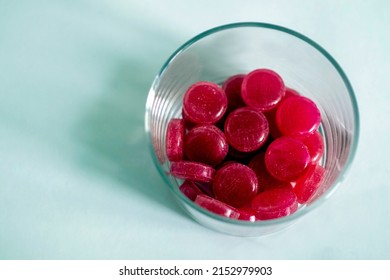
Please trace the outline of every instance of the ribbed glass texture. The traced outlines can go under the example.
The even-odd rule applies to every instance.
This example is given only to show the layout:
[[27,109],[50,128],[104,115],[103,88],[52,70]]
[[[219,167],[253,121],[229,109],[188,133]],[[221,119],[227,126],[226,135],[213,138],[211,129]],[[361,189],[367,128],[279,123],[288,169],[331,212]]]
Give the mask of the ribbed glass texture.
[[[341,183],[353,159],[357,147],[359,128],[358,108],[352,88],[344,72],[334,59],[320,46],[308,38],[294,31],[282,27],[269,24],[249,22],[250,23],[237,23],[221,26],[207,31],[193,38],[178,49],[166,62],[152,84],[146,104],[145,127],[150,143],[151,153],[157,168],[178,201],[191,216],[200,223],[213,229],[233,235],[248,236],[257,236],[272,233],[285,228],[328,199]],[[165,151],[165,134],[168,122],[172,117],[181,117],[183,94],[192,83],[203,80],[220,83],[232,75],[249,72],[257,68],[269,68],[279,73],[287,86],[295,89],[303,95],[312,99],[319,106],[322,116],[322,121],[320,129],[325,141],[325,154],[322,163],[326,170],[324,184],[327,190],[317,199],[306,205],[301,206],[297,212],[290,216],[274,220],[257,222],[253,223],[227,219],[213,214],[197,206],[181,194],[178,188],[180,182],[169,175],[169,164]]]

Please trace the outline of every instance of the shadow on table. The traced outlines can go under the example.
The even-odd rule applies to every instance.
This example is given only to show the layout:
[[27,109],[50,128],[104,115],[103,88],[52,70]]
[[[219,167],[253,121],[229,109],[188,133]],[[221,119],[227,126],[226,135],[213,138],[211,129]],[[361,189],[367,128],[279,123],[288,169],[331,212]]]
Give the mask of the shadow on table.
[[[82,146],[86,153],[81,156],[81,164],[85,167],[90,168],[97,172],[105,174],[144,195],[153,201],[165,206],[171,210],[184,215],[184,211],[178,206],[171,195],[167,186],[160,176],[152,160],[144,128],[144,116],[146,100],[149,89],[154,77],[165,59],[174,50],[170,49],[176,44],[167,44],[166,38],[156,39],[156,43],[150,45],[150,50],[144,48],[143,53],[137,53],[129,54],[130,58],[117,56],[113,58],[113,70],[111,82],[107,82],[107,87],[101,95],[100,100],[91,100],[90,111],[86,112],[84,117],[79,124],[75,131],[75,136]],[[162,51],[156,54],[157,44]],[[155,35],[150,34],[146,37],[155,38]],[[163,52],[164,48],[171,50]],[[154,51],[154,55],[149,54]]]

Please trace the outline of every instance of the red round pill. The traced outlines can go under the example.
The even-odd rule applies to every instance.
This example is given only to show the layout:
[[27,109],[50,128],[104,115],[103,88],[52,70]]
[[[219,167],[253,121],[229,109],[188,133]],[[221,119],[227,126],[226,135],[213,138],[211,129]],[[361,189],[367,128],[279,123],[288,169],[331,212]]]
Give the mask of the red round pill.
[[213,181],[212,185],[215,198],[235,207],[240,207],[246,205],[257,194],[258,186],[257,178],[255,173],[249,167],[242,164],[236,163],[231,163],[224,166],[220,169],[216,171]]
[[188,120],[194,123],[199,124],[213,124],[223,117],[224,113],[226,112],[228,101],[225,93],[220,86],[214,83],[202,81],[203,82],[197,82],[190,86],[184,95],[183,102],[183,110],[184,114]]
[[224,129],[225,135],[229,144],[235,149],[242,152],[249,152],[254,151],[258,149],[266,142],[269,132],[269,127],[268,122],[264,114],[252,108],[248,107],[244,107],[237,109],[231,113],[229,115],[225,122]]
[[285,95],[285,86],[283,81],[281,77],[275,72],[271,70],[267,69],[256,69],[246,75],[242,83],[241,95],[243,100],[246,105],[262,111],[267,111],[271,110],[276,107]]
[[185,130],[184,125],[184,121],[181,119],[171,119],[168,124],[166,135],[166,152],[167,156],[170,161],[175,161],[182,160],[183,158],[183,152],[184,134]]
[[317,130],[319,126],[321,121],[321,117],[320,112],[318,108],[314,102],[308,98],[301,96],[295,96],[284,99],[279,106],[276,113],[276,122],[279,129],[283,134],[283,135],[290,136],[298,135],[308,133],[312,133]]
[[297,198],[293,191],[287,188],[277,188],[262,192],[254,197],[251,203],[251,207],[254,211],[256,216],[259,220],[265,220],[277,218],[289,215],[293,213],[298,209],[298,205]]
[[171,175],[177,178],[186,180],[186,179],[194,181],[205,182],[211,182],[215,172],[214,168],[208,165],[202,163],[187,161],[180,161],[172,162],[170,172]]
[[324,151],[324,142],[321,134],[317,131],[314,132],[309,134],[305,134],[294,137],[295,138],[301,140],[307,147],[308,148],[311,159],[311,163],[315,163],[319,162],[323,155]]
[[203,193],[200,189],[194,182],[187,180],[185,180],[179,188],[182,193],[188,198],[193,201],[194,201],[197,195],[199,194],[203,194]]
[[313,164],[307,168],[307,172],[297,180],[293,190],[297,196],[298,202],[302,204],[305,203],[311,199],[319,189],[325,174],[325,169],[320,165]]
[[291,137],[284,136],[284,137],[279,138],[272,142],[267,149],[265,156],[265,161],[266,167],[269,173],[276,178],[280,180],[290,182],[295,180],[299,178],[304,172],[310,161],[310,155],[307,147],[301,141]]
[[228,218],[238,219],[240,215],[240,213],[237,209],[218,200],[203,194],[198,194],[195,200],[195,203],[204,208],[218,215],[224,216]]
[[256,218],[254,210],[249,207],[242,207],[238,209],[238,210],[240,214],[239,218],[237,219],[246,221],[255,222],[256,220]]
[[213,166],[215,166],[222,162],[226,156],[228,152],[229,146],[226,140],[226,138],[222,131],[213,125],[203,125],[201,126],[197,126],[190,130],[185,137],[184,146],[184,152],[188,160],[193,161],[204,163]]

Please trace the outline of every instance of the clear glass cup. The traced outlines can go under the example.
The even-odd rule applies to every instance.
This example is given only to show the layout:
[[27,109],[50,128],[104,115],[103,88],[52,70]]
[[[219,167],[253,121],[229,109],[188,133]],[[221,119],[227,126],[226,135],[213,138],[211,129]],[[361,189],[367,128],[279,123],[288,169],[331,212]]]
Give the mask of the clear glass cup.
[[[287,28],[265,23],[244,22],[220,26],[199,34],[180,47],[165,63],[153,82],[147,99],[145,119],[145,126],[153,159],[158,170],[179,203],[191,217],[203,225],[226,234],[242,236],[259,236],[273,233],[286,228],[330,198],[341,184],[353,160],[357,148],[359,129],[358,107],[352,87],[346,75],[333,57],[319,45],[303,35]],[[322,187],[322,193],[308,203],[299,207],[298,211],[289,216],[272,220],[251,222],[230,219],[216,215],[200,207],[188,199],[180,192],[179,187],[182,181],[169,175],[170,164],[165,153],[166,128],[170,118],[181,117],[182,109],[182,98],[187,88],[195,82],[204,80],[220,84],[232,75],[249,72],[257,68],[269,68],[280,74],[287,86],[292,88],[316,102],[322,114],[322,122],[320,128],[325,144],[325,152],[321,164],[325,167],[326,171]]]

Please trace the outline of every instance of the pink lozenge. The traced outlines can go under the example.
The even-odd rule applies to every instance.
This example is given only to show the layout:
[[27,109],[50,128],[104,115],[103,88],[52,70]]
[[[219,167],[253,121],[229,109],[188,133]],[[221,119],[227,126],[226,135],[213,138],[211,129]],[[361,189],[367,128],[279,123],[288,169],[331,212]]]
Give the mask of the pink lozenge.
[[228,103],[227,98],[225,93],[220,86],[214,83],[202,81],[203,82],[197,82],[190,86],[184,95],[183,102],[183,110],[184,114],[189,121],[193,123],[200,124],[213,124],[222,118],[227,108]]
[[171,175],[177,178],[187,180],[203,182],[211,182],[215,172],[214,168],[208,165],[201,163],[181,160],[181,161],[172,162],[170,172]]
[[182,160],[183,158],[183,150],[185,130],[184,125],[184,121],[181,119],[171,119],[168,124],[167,128],[166,137],[166,152],[167,156],[170,161],[175,161]]
[[254,210],[249,207],[242,207],[238,209],[240,215],[238,219],[240,220],[254,222],[256,221],[256,216]]
[[294,181],[300,177],[304,172],[310,161],[310,156],[308,148],[301,141],[291,137],[284,136],[277,139],[270,144],[266,152],[265,157],[265,164],[268,171],[271,175],[280,180],[288,182]]
[[258,188],[258,183],[256,175],[253,170],[246,166],[242,164],[236,163],[229,163],[216,171],[213,181],[212,185],[215,198],[230,205],[234,207],[240,207],[245,205],[249,203],[252,198],[257,194]]
[[324,143],[323,139],[321,135],[318,131],[315,131],[315,132],[307,134],[300,135],[294,137],[296,138],[303,142],[307,147],[308,148],[312,164],[316,163],[320,161],[324,153]]
[[227,142],[226,138],[223,132],[214,125],[200,125],[202,126],[197,126],[190,130],[185,137],[184,144],[184,151],[185,155],[188,160],[193,161],[204,163],[213,166],[215,166],[222,162],[226,156],[228,152],[229,146]]
[[269,132],[269,127],[268,122],[264,114],[252,108],[248,107],[243,107],[236,110],[229,114],[225,122],[224,129],[225,135],[228,142],[233,148],[239,151],[244,152],[249,152],[254,151],[258,149],[266,142]]
[[187,180],[185,180],[180,186],[179,188],[182,193],[188,198],[193,201],[195,201],[196,196],[203,193],[200,189],[194,182]]
[[276,122],[278,127],[282,134],[286,136],[290,136],[299,135],[307,133],[312,133],[317,130],[320,124],[321,120],[321,115],[319,110],[315,103],[307,97],[299,96],[293,96],[283,100],[277,110],[276,115]]
[[206,209],[218,215],[220,215],[229,218],[238,219],[240,215],[240,212],[235,208],[227,204],[203,194],[201,194],[196,196],[195,203],[197,204],[201,207]]
[[244,79],[242,83],[241,95],[243,100],[246,105],[254,108],[261,111],[267,111],[271,110],[276,107],[285,95],[285,86],[283,81],[281,77],[275,72],[271,70],[267,69],[256,69],[247,74]]
[[289,215],[293,213],[298,209],[298,205],[297,198],[295,194],[291,189],[285,188],[277,188],[275,189],[267,190],[255,196],[251,203],[251,208],[255,211],[256,217],[260,220],[265,220],[277,218]]
[[320,187],[325,174],[325,170],[322,166],[317,164],[313,164],[308,167],[304,175],[297,180],[293,190],[297,197],[299,203],[303,204],[310,200],[313,197]]

